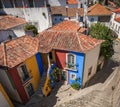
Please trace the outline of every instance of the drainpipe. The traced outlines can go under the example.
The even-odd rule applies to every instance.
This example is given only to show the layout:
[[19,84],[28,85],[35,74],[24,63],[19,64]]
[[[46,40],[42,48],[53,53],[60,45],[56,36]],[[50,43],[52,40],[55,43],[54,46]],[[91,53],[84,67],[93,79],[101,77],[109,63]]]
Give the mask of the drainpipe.
[[48,65],[47,76],[50,68],[50,62],[49,53],[47,53],[47,55]]

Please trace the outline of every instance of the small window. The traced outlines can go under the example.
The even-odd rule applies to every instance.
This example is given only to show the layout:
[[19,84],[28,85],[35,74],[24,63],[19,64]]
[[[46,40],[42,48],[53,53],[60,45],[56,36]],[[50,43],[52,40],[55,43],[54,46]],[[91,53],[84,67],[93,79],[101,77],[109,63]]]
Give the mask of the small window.
[[88,70],[88,78],[91,74],[92,72],[92,68],[91,66]]
[[75,69],[76,68],[75,55],[71,54],[67,54],[67,67],[71,69]]
[[94,18],[91,18],[91,22],[94,22]]
[[76,80],[76,74],[75,73],[71,73],[70,76],[71,81],[72,80]]
[[31,83],[25,87],[27,92],[30,98],[34,93],[33,85]]
[[28,80],[30,78],[29,75],[26,65],[22,65],[19,67],[19,71],[22,81],[24,82]]

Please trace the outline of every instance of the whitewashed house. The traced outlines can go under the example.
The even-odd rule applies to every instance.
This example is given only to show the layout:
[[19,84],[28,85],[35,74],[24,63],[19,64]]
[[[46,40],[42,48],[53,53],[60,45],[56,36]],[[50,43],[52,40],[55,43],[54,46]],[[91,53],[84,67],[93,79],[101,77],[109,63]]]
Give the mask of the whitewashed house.
[[24,18],[27,22],[31,24],[36,26],[38,29],[38,31],[44,31],[42,30],[46,29],[51,26],[51,20],[50,16],[48,12],[48,8],[46,6],[46,2],[43,2],[46,0],[37,1],[39,0],[4,0],[6,1],[2,0],[0,2],[0,8],[1,6],[0,13],[1,14],[6,14],[20,17]]
[[120,37],[120,8],[113,10],[113,12],[110,23],[110,27],[114,32],[116,34],[119,39]]
[[88,27],[92,26],[90,25],[98,22],[105,24],[107,26],[109,26],[110,19],[112,14],[112,12],[104,6],[100,4],[98,4],[98,3],[88,8],[87,13],[87,19],[86,17],[88,26]]
[[25,35],[25,31],[24,28],[26,24],[26,21],[22,18],[12,16],[8,16],[7,15],[3,16],[0,16],[0,42],[2,42],[6,40],[9,40],[13,38],[19,37]]

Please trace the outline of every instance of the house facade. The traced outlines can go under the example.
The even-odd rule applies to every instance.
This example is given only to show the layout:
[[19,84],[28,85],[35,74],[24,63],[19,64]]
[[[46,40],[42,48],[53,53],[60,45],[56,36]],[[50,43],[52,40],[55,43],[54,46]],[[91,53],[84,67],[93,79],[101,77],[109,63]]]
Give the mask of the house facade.
[[25,31],[24,28],[27,23],[26,22],[23,18],[16,17],[12,16],[5,15],[1,16],[0,17],[0,42],[2,42],[6,40],[9,40],[13,38],[19,37],[25,35]]
[[[47,67],[50,62],[50,65],[54,63],[56,63],[56,66],[62,69],[63,73],[67,83],[71,85],[72,84],[77,80],[78,84],[79,82],[80,87],[84,87],[85,85],[89,80],[96,72],[99,55],[100,49],[100,45],[102,42],[102,41],[94,39],[79,32],[78,31],[77,24],[75,28],[72,23],[71,27],[68,20],[64,22],[60,23],[47,30],[43,32],[38,35],[38,40],[39,38],[42,47],[39,48],[40,53],[44,53],[44,57],[42,57],[44,61],[43,61],[43,65]],[[47,60],[47,59],[47,55],[49,55],[49,60]],[[46,59],[47,61],[47,64],[45,61]],[[46,52],[46,57],[45,55]],[[62,26],[63,24],[63,28]]]
[[0,102],[1,100],[0,106],[3,107],[14,107],[10,99],[4,89],[0,83]]
[[113,10],[113,12],[110,22],[110,26],[111,30],[113,30],[119,39],[120,37],[120,8]]
[[43,71],[43,68],[40,54],[38,51],[38,40],[27,35],[4,43],[0,46],[1,51],[0,66],[0,79],[1,83],[5,89],[10,98],[15,101],[25,104],[30,98],[38,88]]
[[112,12],[104,6],[102,6],[102,5],[97,3],[97,4],[94,5],[88,8],[87,13],[87,17],[86,18],[88,27],[89,27],[93,24],[99,22],[105,24],[107,26],[109,26],[110,19],[112,14]]

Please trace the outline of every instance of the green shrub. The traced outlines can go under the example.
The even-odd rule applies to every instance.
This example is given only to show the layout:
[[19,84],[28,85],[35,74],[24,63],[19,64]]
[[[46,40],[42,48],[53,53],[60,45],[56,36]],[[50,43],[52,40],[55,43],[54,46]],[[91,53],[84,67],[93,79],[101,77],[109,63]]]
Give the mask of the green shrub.
[[35,35],[39,34],[38,33],[38,32],[37,28],[33,25],[29,25],[29,24],[25,26],[25,30],[31,30],[34,34]]
[[77,82],[73,82],[71,85],[72,88],[78,90],[79,90],[80,86],[81,85]]

